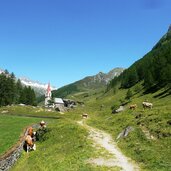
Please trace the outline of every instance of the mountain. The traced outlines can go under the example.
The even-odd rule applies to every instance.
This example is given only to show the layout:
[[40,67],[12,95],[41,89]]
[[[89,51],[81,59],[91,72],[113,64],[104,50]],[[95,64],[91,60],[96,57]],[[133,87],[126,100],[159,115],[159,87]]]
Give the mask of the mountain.
[[112,70],[106,74],[107,73],[99,72],[97,75],[85,77],[85,78],[74,83],[75,84],[76,84],[83,88],[88,89],[95,89],[100,87],[105,86],[109,83],[109,81],[115,77],[120,75],[123,71],[125,69],[121,68],[116,68]]
[[109,81],[116,77],[120,75],[124,70],[123,68],[116,68],[107,73],[99,72],[97,75],[85,77],[84,79],[78,81],[60,88],[58,90],[54,91],[53,90],[53,95],[58,97],[62,97],[63,98],[69,95],[71,95],[75,93],[83,93],[88,92],[99,89],[105,88]]
[[171,26],[170,26],[167,32],[152,49],[151,51],[147,53],[144,57],[137,61],[127,69],[118,77],[113,79],[110,83],[109,87],[114,87],[119,84],[120,84],[121,88],[130,88],[139,82],[143,82],[143,85],[146,90],[150,91],[154,91],[163,87],[170,88],[171,88],[171,36]]
[[[48,84],[44,84],[39,82],[40,81],[34,81],[30,79],[25,77],[20,77],[22,78],[19,78],[21,82],[23,85],[28,87],[29,86],[34,89],[34,90],[36,94],[36,96],[41,96],[45,94]],[[52,85],[51,90],[55,90],[57,89],[53,86]]]
[[[19,78],[21,82],[22,84],[23,85],[27,87],[29,87],[29,86],[34,89],[34,90],[36,94],[36,96],[40,96],[44,95],[47,88],[48,84],[44,84],[37,81],[34,81],[25,77],[20,77],[22,78]],[[0,69],[0,74],[5,73],[3,74],[8,74],[8,71],[6,70]],[[52,90],[56,90],[56,89],[55,87],[51,87]],[[18,78],[16,78],[16,82],[18,79]]]
[[0,69],[0,74],[4,73],[4,70]]

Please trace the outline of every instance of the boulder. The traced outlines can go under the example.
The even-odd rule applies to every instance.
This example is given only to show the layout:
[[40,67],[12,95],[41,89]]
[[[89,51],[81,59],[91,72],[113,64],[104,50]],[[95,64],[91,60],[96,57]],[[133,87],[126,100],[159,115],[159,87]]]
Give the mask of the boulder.
[[124,111],[124,107],[122,106],[121,106],[117,109],[112,111],[112,114],[114,114]]
[[128,134],[134,130],[134,128],[130,126],[127,127],[118,135],[117,140],[121,138],[124,138],[128,136]]

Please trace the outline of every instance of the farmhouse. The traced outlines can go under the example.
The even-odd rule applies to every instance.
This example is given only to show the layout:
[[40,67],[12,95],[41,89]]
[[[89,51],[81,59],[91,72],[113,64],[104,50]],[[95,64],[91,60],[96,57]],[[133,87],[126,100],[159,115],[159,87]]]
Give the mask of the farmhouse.
[[62,98],[54,98],[54,106],[55,108],[60,106],[61,108],[61,106],[64,107],[64,100],[63,102]]

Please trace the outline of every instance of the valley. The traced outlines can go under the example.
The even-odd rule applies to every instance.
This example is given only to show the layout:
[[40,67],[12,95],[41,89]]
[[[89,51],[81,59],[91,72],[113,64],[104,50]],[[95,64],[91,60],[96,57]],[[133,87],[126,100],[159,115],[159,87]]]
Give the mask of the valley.
[[[170,154],[170,127],[169,123],[170,117],[170,95],[163,98],[155,97],[165,90],[161,90],[150,94],[143,95],[143,90],[133,96],[123,112],[116,114],[112,114],[111,106],[116,103],[120,103],[120,97],[126,96],[127,91],[124,90],[113,93],[112,90],[106,93],[102,92],[97,94],[93,94],[87,97],[75,95],[78,99],[82,99],[85,103],[84,107],[81,105],[74,109],[72,109],[64,114],[62,114],[55,112],[48,112],[40,111],[40,109],[25,107],[8,107],[9,113],[3,114],[6,117],[17,117],[12,115],[23,113],[23,112],[32,115],[55,116],[60,118],[58,119],[47,119],[43,118],[47,123],[48,128],[51,130],[46,136],[45,142],[36,142],[37,150],[28,154],[23,151],[21,157],[16,164],[11,170],[30,170],[34,169],[39,170],[71,170],[75,171],[84,170],[97,171],[95,170],[109,171],[107,170],[116,171],[122,170],[122,166],[118,165],[116,166],[112,156],[115,156],[104,148],[106,147],[99,147],[97,141],[104,135],[100,135],[96,132],[91,134],[86,127],[79,125],[78,123],[82,118],[82,113],[88,113],[88,119],[85,119],[86,124],[96,129],[102,130],[111,135],[112,139],[116,142],[118,147],[122,152],[126,156],[135,162],[141,170],[156,171],[160,170],[167,171],[170,167],[170,162],[169,158]],[[133,131],[129,133],[127,137],[117,140],[118,135],[128,126],[133,127]],[[141,103],[146,99],[154,103],[153,109],[148,109],[144,110]],[[156,138],[151,139],[144,133],[142,126],[152,135]],[[129,104],[136,103],[138,107],[134,110],[129,110]],[[42,119],[40,117],[39,119],[27,120],[29,126],[32,122],[36,123]],[[97,145],[93,145],[95,140]],[[18,135],[22,132],[19,130]],[[7,110],[6,106],[3,110]]]
[[[121,68],[116,68],[106,74],[100,72],[96,75],[87,77],[58,89],[51,92],[51,88],[49,83],[45,96],[40,96],[38,101],[33,87],[27,87],[22,85],[20,80],[16,79],[14,73],[0,71],[0,128],[1,132],[0,137],[0,159],[4,158],[9,151],[14,148],[19,139],[24,128],[30,125],[39,124],[42,119],[47,123],[47,130],[41,141],[36,141],[37,150],[26,153],[23,149],[20,157],[10,169],[13,171],[28,171],[32,170],[41,171],[108,171],[169,171],[171,168],[171,162],[170,158],[171,150],[171,70],[171,30],[169,26],[168,31],[150,51],[140,59],[132,64],[129,68],[125,69]],[[71,107],[67,108],[62,100],[67,99],[75,104]],[[3,159],[0,162],[0,170],[5,171]],[[54,105],[61,105],[67,110],[61,111]]]

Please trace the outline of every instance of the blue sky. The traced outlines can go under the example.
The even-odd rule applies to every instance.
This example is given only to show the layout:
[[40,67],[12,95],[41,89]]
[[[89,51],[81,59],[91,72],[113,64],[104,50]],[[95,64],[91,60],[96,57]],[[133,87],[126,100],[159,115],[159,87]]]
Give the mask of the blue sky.
[[94,75],[100,71],[107,72],[116,67],[128,67],[134,62],[145,55],[166,32],[171,22],[171,0],[80,0],[31,0],[27,1],[19,0],[0,0],[0,68],[7,69],[11,72],[13,72],[18,76],[25,76],[34,80],[38,80],[44,83],[50,82],[54,85],[58,87],[62,86],[83,78],[89,75]]

